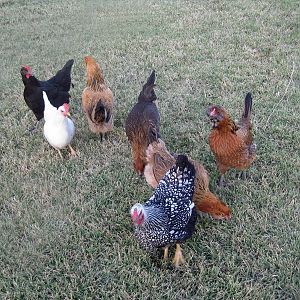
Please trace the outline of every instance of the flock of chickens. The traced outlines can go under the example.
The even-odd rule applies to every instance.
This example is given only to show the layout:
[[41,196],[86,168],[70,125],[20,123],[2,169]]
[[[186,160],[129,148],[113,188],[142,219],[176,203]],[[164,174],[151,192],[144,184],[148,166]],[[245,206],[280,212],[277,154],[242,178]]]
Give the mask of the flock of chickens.
[[[170,153],[160,135],[160,116],[155,102],[156,96],[154,89],[155,85],[155,72],[153,71],[144,85],[136,103],[128,115],[125,126],[126,134],[131,145],[134,170],[141,176],[145,177],[147,183],[155,189],[154,194],[143,204],[137,203],[130,210],[131,218],[135,228],[135,235],[142,247],[149,251],[159,248],[164,249],[164,259],[167,259],[169,246],[176,244],[176,249],[173,262],[176,267],[185,262],[179,245],[194,234],[197,217],[197,211],[207,213],[216,219],[228,219],[232,216],[230,208],[214,194],[209,189],[209,176],[203,165],[184,155]],[[73,121],[69,117],[69,105],[71,82],[71,70],[75,60],[69,60],[61,70],[54,76],[47,81],[40,81],[33,75],[30,66],[22,66],[21,71],[22,80],[24,84],[24,98],[27,105],[33,112],[38,121],[32,129],[36,129],[40,120],[44,118],[44,135],[49,144],[57,150],[62,159],[61,149],[69,147],[72,156],[77,156],[71,145],[75,132]],[[246,177],[245,171],[255,159],[256,151],[256,146],[253,142],[251,121],[252,97],[249,92],[245,97],[243,114],[239,123],[235,124],[223,107],[213,105],[208,107],[207,114],[212,124],[212,128],[209,138],[209,145],[215,157],[220,175],[219,187],[223,187],[226,183],[224,176],[227,170],[234,168],[242,171],[242,178]],[[92,132],[100,135],[101,141],[113,130],[114,106],[114,99],[112,91],[106,84],[100,67],[92,56],[85,56],[85,61],[87,76],[86,86],[82,94],[82,103],[89,127]]]

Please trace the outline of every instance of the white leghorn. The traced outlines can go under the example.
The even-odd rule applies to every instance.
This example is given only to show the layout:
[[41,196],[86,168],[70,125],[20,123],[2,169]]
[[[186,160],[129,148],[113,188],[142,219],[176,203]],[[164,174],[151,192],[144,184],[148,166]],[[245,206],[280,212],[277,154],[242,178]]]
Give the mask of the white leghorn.
[[71,146],[70,144],[73,138],[75,133],[75,129],[74,124],[72,120],[68,118],[69,112],[69,104],[66,103],[58,108],[52,106],[48,98],[47,94],[43,90],[43,97],[45,106],[44,113],[44,118],[45,122],[44,127],[44,135],[49,144],[54,147],[58,151],[61,158],[64,159],[60,151],[60,150],[68,146],[71,152],[71,156],[76,156],[76,152]]

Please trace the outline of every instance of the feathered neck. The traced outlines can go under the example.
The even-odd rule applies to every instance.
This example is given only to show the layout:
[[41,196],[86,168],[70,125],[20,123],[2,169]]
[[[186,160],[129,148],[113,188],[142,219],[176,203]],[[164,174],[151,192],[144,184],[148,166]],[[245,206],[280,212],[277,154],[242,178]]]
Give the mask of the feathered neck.
[[25,87],[28,83],[29,81],[29,79],[27,79],[25,75],[22,75],[22,80]]
[[167,221],[168,221],[166,216],[162,209],[158,207],[148,206],[143,206],[144,219],[143,222],[139,225],[136,227],[141,229],[144,228],[148,229],[157,230],[157,228],[163,228],[167,226]]
[[97,63],[93,63],[95,64],[88,64],[87,67],[87,86],[91,88],[91,89],[95,91],[102,91],[105,85],[104,78],[102,74],[102,71]]
[[25,75],[22,75],[22,79],[24,86],[28,85],[29,84],[33,86],[38,86],[39,88],[40,84],[37,78],[33,75],[32,75],[28,78],[27,79]]
[[67,120],[67,117],[66,117],[60,112],[55,108],[54,108],[55,110],[50,109],[45,109],[44,114],[44,116],[45,122],[49,122],[57,124],[61,124]]
[[44,116],[45,122],[62,123],[67,119],[67,117],[63,115],[61,111],[60,111],[55,107],[51,104],[45,91],[43,91],[43,96],[45,108],[44,109]]
[[221,120],[217,127],[216,127],[212,129],[222,133],[226,133],[229,132],[234,133],[236,132],[238,128],[234,121],[229,117],[225,117],[222,121]]

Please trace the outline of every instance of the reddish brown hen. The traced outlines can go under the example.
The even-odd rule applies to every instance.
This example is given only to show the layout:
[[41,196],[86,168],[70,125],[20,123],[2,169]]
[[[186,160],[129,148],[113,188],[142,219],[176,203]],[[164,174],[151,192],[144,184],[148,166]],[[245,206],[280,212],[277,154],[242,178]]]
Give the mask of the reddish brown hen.
[[250,93],[248,93],[245,98],[245,105],[243,114],[239,124],[235,124],[223,107],[213,105],[208,108],[207,113],[211,121],[213,127],[209,137],[209,144],[211,149],[214,154],[218,168],[221,174],[219,182],[219,186],[224,186],[225,182],[224,175],[226,171],[232,168],[242,170],[243,178],[246,176],[245,169],[248,169],[251,164],[255,159],[256,155],[256,146],[253,142],[252,131],[252,125],[250,120],[252,107],[252,97]]
[[[197,211],[207,213],[216,219],[229,219],[231,216],[231,212],[230,208],[209,190],[209,176],[202,164],[190,159],[189,161],[193,164],[196,172],[195,187],[193,198]],[[148,184],[154,188],[156,188],[159,182],[170,168],[175,165],[176,159],[167,149],[164,142],[160,139],[156,139],[148,147],[146,151],[147,158],[147,163],[145,167],[144,175]]]
[[113,114],[114,98],[111,90],[105,83],[103,75],[99,65],[92,56],[86,56],[84,59],[86,65],[87,75],[87,87],[83,90],[82,97],[82,102],[83,108],[87,118],[90,130],[94,133],[99,134],[102,142],[103,136],[107,138],[107,134],[113,129]]
[[146,149],[150,143],[149,138],[153,131],[159,136],[160,118],[158,110],[156,105],[154,102],[157,98],[154,91],[155,83],[155,71],[153,71],[148,79],[141,92],[138,98],[138,102],[134,106],[130,112],[128,116],[126,121],[125,128],[127,136],[132,148],[132,153],[134,169],[139,175],[143,175],[144,169],[146,162]]

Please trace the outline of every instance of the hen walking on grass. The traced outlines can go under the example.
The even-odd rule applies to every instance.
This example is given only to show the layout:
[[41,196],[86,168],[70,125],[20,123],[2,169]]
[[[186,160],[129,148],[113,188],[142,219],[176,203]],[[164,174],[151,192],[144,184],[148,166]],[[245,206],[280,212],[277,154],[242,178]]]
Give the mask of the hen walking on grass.
[[164,248],[164,259],[168,258],[168,249],[172,244],[176,244],[176,250],[173,262],[176,267],[185,262],[181,250],[180,245],[194,234],[197,215],[194,204],[192,200],[194,190],[195,170],[194,166],[190,163],[185,155],[178,155],[175,166],[171,168],[160,182],[153,196],[143,204],[137,203],[130,210],[132,221],[135,227],[135,235],[142,247],[148,251],[152,251],[157,248]]

